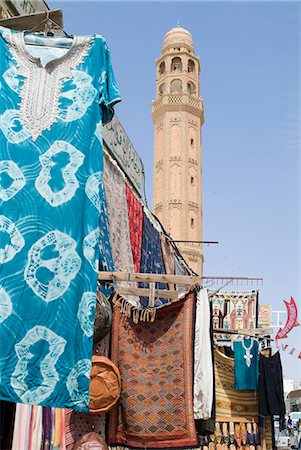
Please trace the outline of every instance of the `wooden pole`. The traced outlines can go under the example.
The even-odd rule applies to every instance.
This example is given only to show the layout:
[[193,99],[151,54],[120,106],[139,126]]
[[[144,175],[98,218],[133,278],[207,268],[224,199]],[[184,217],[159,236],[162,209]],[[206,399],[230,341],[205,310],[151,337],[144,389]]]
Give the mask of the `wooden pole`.
[[[46,13],[45,11],[39,12],[31,14],[25,15],[16,16],[6,19],[0,20],[0,26],[6,27],[12,29],[21,31],[24,30],[30,30],[34,28],[34,32],[44,31],[45,25],[43,21],[46,17]],[[61,9],[54,9],[56,10],[47,11],[51,20],[52,20],[61,27],[63,27],[63,15]],[[41,25],[39,28],[39,23]]]

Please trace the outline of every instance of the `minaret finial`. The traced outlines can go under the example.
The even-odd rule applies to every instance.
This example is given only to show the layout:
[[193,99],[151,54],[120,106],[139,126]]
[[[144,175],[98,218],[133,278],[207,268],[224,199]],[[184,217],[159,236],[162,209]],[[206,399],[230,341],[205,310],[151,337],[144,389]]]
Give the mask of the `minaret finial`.
[[178,27],[182,26],[180,24],[180,20],[178,20],[177,23],[177,27]]

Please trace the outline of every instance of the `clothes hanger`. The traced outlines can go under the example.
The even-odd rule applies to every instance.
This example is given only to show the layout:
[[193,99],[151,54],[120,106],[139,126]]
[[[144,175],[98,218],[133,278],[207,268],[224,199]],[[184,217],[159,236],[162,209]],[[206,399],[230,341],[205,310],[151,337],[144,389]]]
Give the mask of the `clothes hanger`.
[[[68,34],[64,29],[63,27],[53,20],[50,16],[51,11],[46,11],[45,13],[45,17],[36,25],[32,28],[27,30],[23,30],[25,39],[26,39],[26,35],[33,33],[35,33],[35,31],[38,28],[44,23],[45,24],[44,29],[44,31],[40,31],[36,32],[37,34],[41,34],[45,36],[53,37],[55,36],[55,32],[59,31],[63,32],[63,33],[66,38],[73,39],[73,36]],[[34,42],[30,41],[26,42],[27,45],[39,45]],[[51,46],[51,42],[49,42],[48,46]],[[55,46],[61,46],[56,44]]]

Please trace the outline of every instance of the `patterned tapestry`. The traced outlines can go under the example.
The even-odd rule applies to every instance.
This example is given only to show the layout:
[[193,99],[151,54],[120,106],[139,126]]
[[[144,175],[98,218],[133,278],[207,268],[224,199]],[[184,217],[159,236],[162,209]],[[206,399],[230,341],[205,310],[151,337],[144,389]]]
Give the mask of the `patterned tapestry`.
[[[164,264],[161,246],[160,233],[154,226],[146,214],[144,214],[143,226],[142,243],[140,270],[141,273],[154,273],[156,274],[165,273],[165,269]],[[170,301],[167,299],[160,299],[156,298],[155,301],[155,308]],[[145,297],[140,297],[140,302],[143,307],[148,308],[149,298]],[[166,289],[167,285],[164,283],[156,283],[156,289]],[[139,283],[139,287],[148,287],[148,283]]]
[[[253,329],[257,327],[258,307],[258,291],[221,291],[217,293],[210,291],[208,292],[212,302],[213,312],[213,325],[214,329],[220,328],[237,330],[242,329]],[[228,336],[221,336],[221,338],[228,338]]]
[[133,272],[134,268],[130,240],[130,235],[128,217],[126,193],[126,185],[124,176],[118,167],[109,157],[105,156],[104,173],[104,183],[105,195],[107,203],[107,207],[109,223],[109,229],[115,268],[116,271]]
[[111,446],[142,448],[176,448],[191,447],[197,445],[193,411],[193,342],[194,312],[195,306],[193,293],[182,300],[157,310],[156,321],[135,324],[132,320],[122,313],[120,306],[115,306],[113,317],[112,344],[112,360],[120,369],[122,381],[122,390],[120,402],[109,414],[108,440]]
[[126,196],[128,212],[129,229],[131,246],[135,271],[135,272],[139,272],[140,267],[141,253],[142,238],[143,216],[143,208],[141,203],[132,191],[128,185],[126,185]]
[[[111,244],[115,270],[123,272],[134,272],[134,268],[130,237],[126,193],[126,188],[125,177],[114,161],[105,154],[104,175],[104,185],[108,216],[110,240]],[[139,305],[139,297],[131,296],[127,296],[127,301],[131,304],[135,306]],[[120,282],[119,286],[125,287],[130,285],[125,282]]]

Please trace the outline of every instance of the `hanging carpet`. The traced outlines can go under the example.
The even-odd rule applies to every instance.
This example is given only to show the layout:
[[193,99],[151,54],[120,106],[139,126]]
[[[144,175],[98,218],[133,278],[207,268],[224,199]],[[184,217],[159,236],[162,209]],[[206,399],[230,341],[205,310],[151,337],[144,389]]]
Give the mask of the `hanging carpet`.
[[135,272],[139,272],[140,266],[141,253],[142,237],[143,215],[143,210],[142,205],[138,199],[131,190],[130,188],[126,183],[126,195],[128,214],[129,229],[131,246],[135,271]]
[[[140,268],[140,272],[145,273],[164,274],[165,270],[163,258],[161,245],[160,234],[146,214],[144,214],[143,227],[142,242],[142,246]],[[155,308],[170,301],[168,299],[158,298],[155,301]],[[149,306],[149,298],[145,297],[140,297],[140,302],[143,307],[146,308]],[[167,285],[164,283],[156,283],[156,289],[166,289]],[[148,283],[143,283],[139,283],[139,287],[144,288],[148,288]]]
[[115,304],[113,316],[112,343],[112,352],[111,359],[119,368],[121,375],[121,397],[118,404],[112,410],[109,415],[108,440],[111,446],[142,448],[183,448],[197,446],[197,442],[193,411],[193,338],[195,307],[193,292],[182,300],[162,308],[158,309],[155,322],[140,322],[136,324],[121,311],[121,307]]

